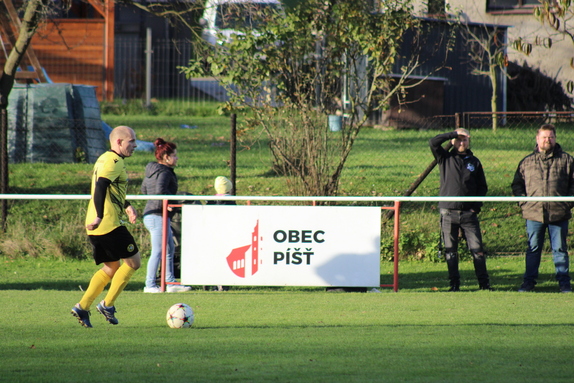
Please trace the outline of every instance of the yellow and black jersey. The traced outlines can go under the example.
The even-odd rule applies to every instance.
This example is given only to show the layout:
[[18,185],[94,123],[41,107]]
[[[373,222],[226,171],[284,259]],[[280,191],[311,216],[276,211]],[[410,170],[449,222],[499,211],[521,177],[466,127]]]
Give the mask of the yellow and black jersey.
[[110,232],[121,225],[120,218],[124,212],[124,206],[126,198],[127,186],[128,178],[123,157],[112,151],[108,151],[100,156],[95,164],[91,184],[91,197],[88,207],[86,219],[86,225],[91,224],[97,215],[96,208],[94,201],[94,196],[96,189],[96,185],[98,178],[102,177],[107,179],[112,182],[107,189],[105,196],[104,209],[104,213],[101,224],[94,230],[87,230],[88,235],[102,235]]

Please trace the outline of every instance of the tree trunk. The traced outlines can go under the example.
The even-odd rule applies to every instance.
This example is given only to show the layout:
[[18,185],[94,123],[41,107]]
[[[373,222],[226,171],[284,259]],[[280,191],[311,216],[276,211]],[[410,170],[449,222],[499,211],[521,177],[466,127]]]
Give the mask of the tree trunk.
[[[44,14],[43,10],[50,0],[30,0],[27,4],[23,19],[22,19],[17,40],[7,59],[3,70],[0,74],[0,174],[0,194],[7,194],[9,190],[7,134],[8,128],[7,110],[8,104],[8,98],[14,84],[15,76],[18,67],[31,41]],[[7,200],[2,199],[2,229],[5,230],[7,214]]]
[[491,104],[492,118],[492,130],[496,132],[498,125],[498,116],[496,112],[498,111],[497,106],[497,92],[498,86],[496,72],[496,66],[491,64],[489,74],[492,86]]

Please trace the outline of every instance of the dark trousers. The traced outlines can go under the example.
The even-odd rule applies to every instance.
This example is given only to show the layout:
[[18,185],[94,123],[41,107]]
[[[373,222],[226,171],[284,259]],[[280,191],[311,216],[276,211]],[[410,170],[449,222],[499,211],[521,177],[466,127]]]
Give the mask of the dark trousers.
[[460,283],[458,248],[459,240],[459,231],[462,231],[466,239],[467,244],[473,258],[474,267],[476,276],[481,287],[487,287],[489,284],[489,277],[486,266],[486,259],[483,248],[479,221],[476,213],[466,210],[458,210],[440,209],[441,217],[441,227],[442,235],[445,247],[445,257],[447,264],[451,286],[458,286]]

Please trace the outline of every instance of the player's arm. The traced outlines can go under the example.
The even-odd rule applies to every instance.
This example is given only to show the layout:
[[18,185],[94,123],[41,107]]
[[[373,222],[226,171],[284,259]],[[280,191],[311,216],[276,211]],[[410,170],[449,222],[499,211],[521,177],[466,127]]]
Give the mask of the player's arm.
[[137,216],[137,212],[135,208],[126,200],[124,204],[124,209],[128,217],[130,223],[134,224],[136,222]]
[[96,212],[96,216],[92,222],[85,227],[89,230],[95,230],[100,224],[104,216],[104,211],[105,201],[107,190],[110,184],[111,184],[111,180],[103,177],[99,177],[96,182],[93,198],[93,200]]

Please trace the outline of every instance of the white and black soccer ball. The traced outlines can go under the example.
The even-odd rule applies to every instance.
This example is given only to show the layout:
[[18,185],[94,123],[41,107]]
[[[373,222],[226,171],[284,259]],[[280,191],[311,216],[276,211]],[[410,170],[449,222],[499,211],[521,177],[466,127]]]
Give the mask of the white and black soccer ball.
[[194,321],[194,314],[192,308],[188,305],[184,303],[178,303],[173,305],[168,309],[166,317],[167,323],[169,327],[174,328],[187,328],[191,327]]

